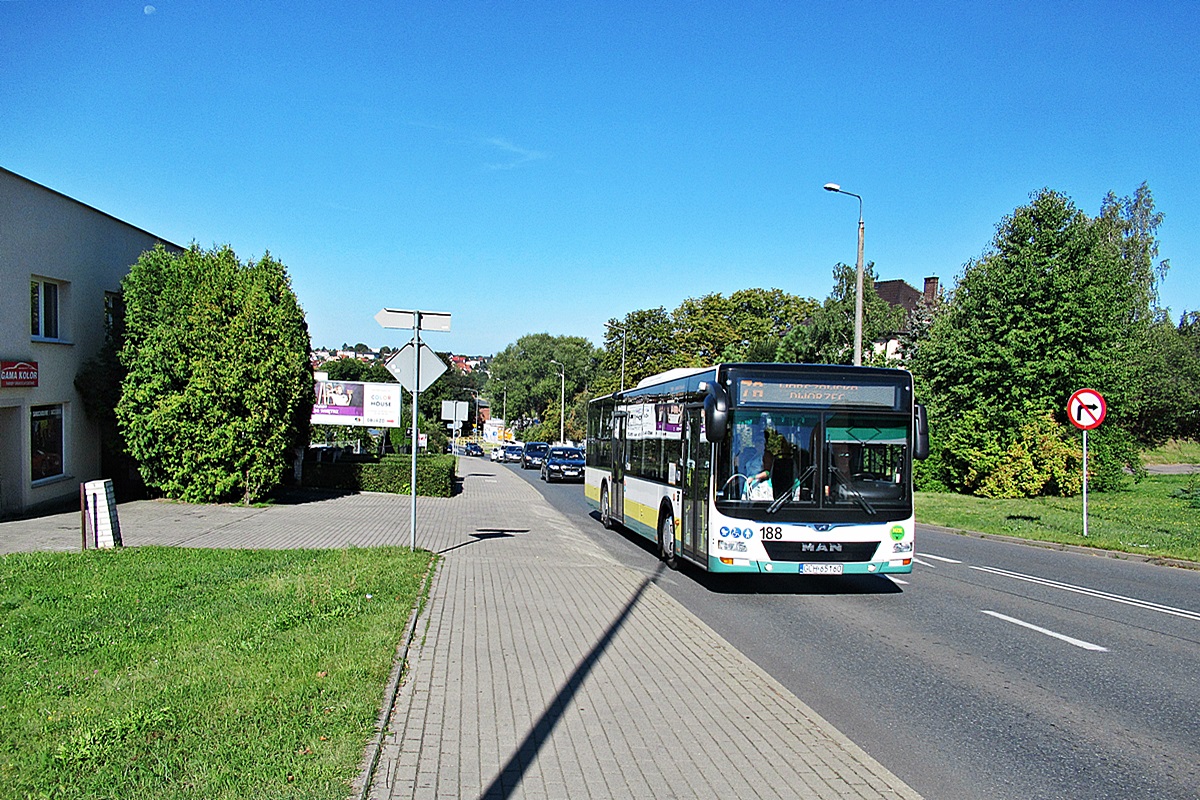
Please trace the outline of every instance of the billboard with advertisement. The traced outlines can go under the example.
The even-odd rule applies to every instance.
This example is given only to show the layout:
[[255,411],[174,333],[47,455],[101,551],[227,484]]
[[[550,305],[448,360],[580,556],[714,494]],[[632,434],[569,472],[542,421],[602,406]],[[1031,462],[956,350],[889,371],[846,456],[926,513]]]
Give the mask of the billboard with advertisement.
[[403,427],[402,415],[401,386],[396,383],[377,383],[346,381],[317,381],[315,385],[315,400],[311,420],[314,425],[341,425],[371,427]]

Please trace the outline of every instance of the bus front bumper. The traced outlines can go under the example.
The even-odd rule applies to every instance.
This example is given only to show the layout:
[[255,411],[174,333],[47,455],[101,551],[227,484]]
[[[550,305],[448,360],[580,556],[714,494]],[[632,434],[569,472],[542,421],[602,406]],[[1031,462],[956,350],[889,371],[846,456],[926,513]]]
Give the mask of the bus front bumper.
[[799,563],[795,562],[763,561],[734,558],[722,558],[710,556],[708,560],[708,570],[715,573],[807,574],[811,575],[886,574],[903,574],[912,572],[912,558],[898,560],[860,563],[810,562]]

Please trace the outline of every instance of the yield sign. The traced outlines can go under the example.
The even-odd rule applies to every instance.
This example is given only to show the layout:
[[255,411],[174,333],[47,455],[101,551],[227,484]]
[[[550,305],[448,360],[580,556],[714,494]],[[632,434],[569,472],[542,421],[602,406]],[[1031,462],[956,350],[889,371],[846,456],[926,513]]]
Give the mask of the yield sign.
[[412,392],[423,392],[448,369],[447,365],[438,358],[435,352],[422,342],[420,346],[420,369],[419,382],[414,374],[414,344],[410,342],[398,349],[384,365],[404,388]]
[[1082,430],[1090,430],[1098,427],[1103,421],[1106,415],[1106,402],[1100,393],[1092,389],[1079,389],[1070,396],[1067,406],[1068,413],[1071,423]]

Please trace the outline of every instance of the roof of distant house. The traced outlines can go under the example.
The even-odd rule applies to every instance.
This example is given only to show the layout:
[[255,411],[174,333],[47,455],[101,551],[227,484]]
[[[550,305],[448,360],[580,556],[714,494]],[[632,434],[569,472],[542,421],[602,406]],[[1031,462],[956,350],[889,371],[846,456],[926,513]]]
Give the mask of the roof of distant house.
[[925,278],[924,292],[916,289],[903,280],[897,280],[876,281],[874,285],[877,295],[891,305],[903,307],[908,313],[915,312],[923,296],[929,302],[935,301],[938,295],[939,279],[935,276]]
[[922,296],[921,292],[908,284],[903,280],[888,280],[884,281],[876,281],[874,285],[878,296],[893,306],[900,306],[910,313],[915,311]]

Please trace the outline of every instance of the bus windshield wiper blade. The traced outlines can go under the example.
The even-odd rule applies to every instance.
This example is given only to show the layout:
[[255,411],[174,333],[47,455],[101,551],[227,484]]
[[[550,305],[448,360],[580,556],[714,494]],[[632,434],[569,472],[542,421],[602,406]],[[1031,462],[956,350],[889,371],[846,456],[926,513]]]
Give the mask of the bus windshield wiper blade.
[[854,486],[853,481],[850,480],[835,467],[830,466],[830,471],[839,479],[840,479],[848,494],[855,498],[861,506],[868,514],[875,515],[877,512],[869,502]]
[[795,502],[799,500],[799,494],[804,482],[810,478],[816,469],[815,465],[807,470],[798,478],[794,482],[792,487],[785,493],[771,503],[767,510],[768,514],[776,513],[782,506],[789,502]]

